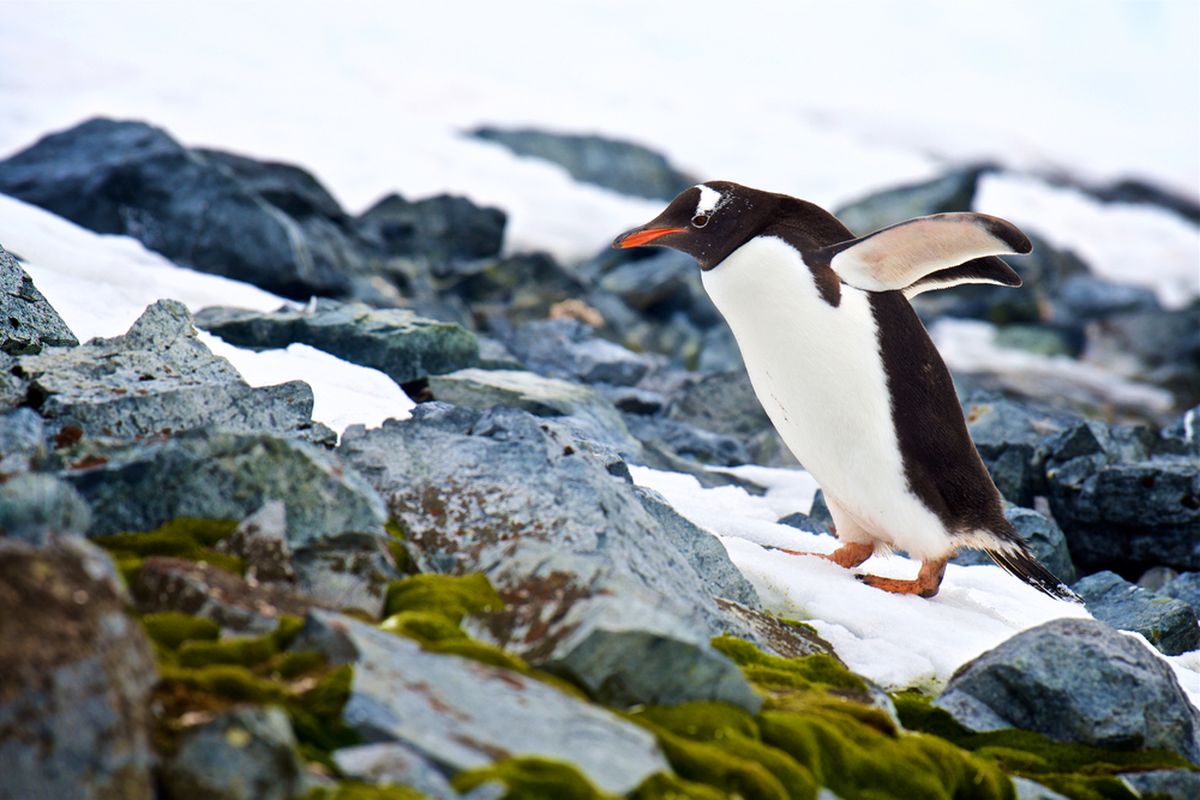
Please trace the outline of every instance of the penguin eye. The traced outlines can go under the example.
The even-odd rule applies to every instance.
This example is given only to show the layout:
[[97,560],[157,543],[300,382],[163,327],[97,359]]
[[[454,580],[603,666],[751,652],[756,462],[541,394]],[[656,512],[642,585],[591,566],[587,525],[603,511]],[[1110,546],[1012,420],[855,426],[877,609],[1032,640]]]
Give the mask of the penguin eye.
[[702,214],[692,217],[691,224],[697,228],[703,228],[709,222],[709,216]]

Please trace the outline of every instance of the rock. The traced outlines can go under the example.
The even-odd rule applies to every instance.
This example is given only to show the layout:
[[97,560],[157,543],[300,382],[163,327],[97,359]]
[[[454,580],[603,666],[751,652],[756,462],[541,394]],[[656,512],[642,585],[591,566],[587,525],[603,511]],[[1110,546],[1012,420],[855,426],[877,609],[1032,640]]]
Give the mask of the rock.
[[1175,454],[1175,443],[1141,426],[1109,426],[1096,422],[1080,422],[1049,442],[1045,465],[1046,491],[1052,513],[1066,534],[1073,561],[1085,572],[1113,568],[1134,573],[1160,564],[1181,570],[1200,568],[1200,454]]
[[14,357],[0,351],[0,413],[11,411],[26,402],[28,386],[26,381],[12,373],[17,360]]
[[45,430],[42,418],[30,408],[18,408],[6,414],[0,414],[0,480],[40,467],[46,457],[45,444]]
[[148,307],[126,334],[109,339],[98,338],[78,347],[21,357],[17,368],[30,382],[30,395],[36,407],[54,429],[65,433],[73,427],[86,436],[142,437],[212,425],[237,432],[268,431],[327,440],[334,434],[311,418],[313,395],[310,387],[300,380],[258,389],[249,386],[227,360],[213,355],[197,338],[188,309],[175,300],[161,300]]
[[905,185],[877,192],[837,209],[834,214],[856,235],[860,236],[910,218],[938,213],[968,211],[972,208],[980,176],[998,169],[994,164],[973,164],[955,168],[932,180]]
[[1073,274],[1065,278],[1055,292],[1054,299],[1055,306],[1054,315],[1058,321],[1075,320],[1083,322],[1103,319],[1118,314],[1155,312],[1162,310],[1155,292],[1151,287],[1115,283],[1087,274]]
[[287,523],[286,506],[279,500],[271,500],[242,521],[231,535],[218,544],[219,550],[241,558],[246,566],[246,578],[254,583],[275,582],[295,584],[296,574],[292,564],[292,555],[287,538]]
[[0,538],[0,760],[0,795],[7,798],[106,799],[151,800],[155,795],[151,768],[155,759],[150,743],[150,691],[157,679],[150,647],[142,628],[125,614],[126,595],[111,562],[100,550],[75,536],[62,536],[40,549],[27,542]]
[[1134,178],[1124,178],[1104,187],[1080,187],[1093,196],[1107,202],[1146,204],[1170,210],[1195,223],[1200,224],[1200,204],[1193,199],[1156,185]]
[[212,519],[244,519],[269,500],[281,500],[287,509],[288,543],[293,549],[324,538],[346,532],[382,533],[386,512],[379,496],[360,476],[329,453],[302,442],[266,435],[249,435],[201,430],[178,435],[164,442],[140,445],[119,444],[90,450],[86,462],[96,466],[69,468],[60,474],[81,493],[92,509],[93,523],[88,533],[93,536],[124,531],[148,531],[182,515]]
[[1082,331],[1074,332],[1068,329],[1046,325],[1018,324],[1008,324],[997,328],[994,341],[998,347],[1015,350],[1020,350],[1048,357],[1059,356],[1078,358],[1082,352],[1084,345]]
[[633,352],[617,344],[596,337],[592,328],[572,319],[531,321],[520,326],[504,341],[510,351],[525,364],[527,369],[547,376],[587,383],[597,383],[626,387],[634,386],[653,369],[662,365],[665,359]]
[[626,425],[632,435],[646,444],[703,464],[711,464],[723,466],[734,466],[750,463],[752,459],[747,448],[741,439],[732,435],[714,433],[685,422],[661,416],[633,415],[626,418]]
[[1142,574],[1139,578],[1136,585],[1149,591],[1161,593],[1161,589],[1177,577],[1178,573],[1174,570],[1168,567],[1157,566],[1151,568]]
[[430,377],[428,388],[433,399],[480,410],[496,406],[509,406],[527,411],[534,415],[558,420],[584,438],[615,448],[624,455],[636,457],[640,450],[638,443],[630,434],[619,412],[592,388],[559,379],[544,377],[528,371],[465,369],[450,374]]
[[507,319],[545,319],[554,305],[562,301],[579,297],[586,289],[579,277],[545,253],[525,253],[497,259],[490,259],[459,266],[453,274],[441,276],[439,291],[456,297],[470,306],[476,318],[482,320],[497,316]]
[[301,311],[284,308],[274,312],[259,312],[223,307],[201,309],[196,318],[198,325],[232,344],[257,349],[284,348],[293,343],[306,344],[351,362],[381,370],[399,384],[475,365],[479,358],[478,343],[472,333],[455,324],[437,322],[403,309],[373,309],[363,304],[320,299]]
[[336,614],[313,611],[294,647],[322,652],[333,662],[354,665],[353,683],[343,713],[343,720],[366,741],[394,740],[409,746],[450,773],[482,766],[510,756],[527,755],[568,760],[602,790],[620,794],[630,791],[649,775],[669,768],[651,733],[607,711],[563,693],[549,685],[508,670],[459,657],[425,652],[414,642]]
[[525,365],[499,340],[487,335],[477,335],[480,349],[479,367],[486,369],[517,370],[525,370]]
[[238,709],[220,714],[210,722],[196,727],[183,735],[177,752],[159,771],[165,796],[171,800],[192,800],[197,797],[214,800],[294,800],[308,790],[304,764],[297,752],[297,743],[287,716],[281,709],[274,707]]
[[[1053,519],[1034,510],[1006,504],[1004,514],[1028,546],[1035,557],[1063,582],[1070,584],[1076,579],[1077,572],[1071,559],[1065,535]],[[951,561],[956,564],[969,565],[994,563],[982,550],[963,550]]]
[[1019,776],[1011,776],[1014,789],[1016,790],[1016,800],[1069,800],[1065,796],[1046,787],[1030,779]]
[[20,266],[14,257],[0,246],[0,321],[0,352],[17,355],[41,352],[46,347],[66,347],[78,345],[78,340],[52,306],[35,286],[31,278]]
[[1175,769],[1121,774],[1122,780],[1143,798],[1154,798],[1158,800],[1193,800],[1200,795],[1200,773],[1183,769]]
[[[344,261],[352,250],[347,242],[335,242],[337,227],[332,220],[324,239],[309,239],[310,226],[270,202],[253,187],[265,188],[266,178],[254,177],[249,183],[238,176],[247,172],[228,156],[210,157],[183,147],[163,131],[141,122],[92,119],[66,131],[50,135],[0,164],[0,191],[51,211],[95,232],[129,235],[173,261],[203,271],[239,279],[286,296],[305,300],[311,294],[339,294],[351,288]],[[261,165],[257,168],[279,180],[280,165]]]
[[808,516],[812,523],[822,527],[827,530],[832,532],[834,528],[832,517],[822,491],[824,490],[818,489],[814,497]]
[[748,463],[775,465],[794,464],[795,460],[763,410],[739,358],[737,370],[708,374],[687,383],[673,395],[667,415],[671,419],[685,422],[704,430],[736,438],[745,448]]
[[758,701],[731,662],[711,648],[709,638],[724,631],[754,638],[744,622],[723,613],[709,593],[709,586],[738,586],[718,550],[694,546],[686,556],[672,541],[672,536],[693,535],[693,530],[665,531],[630,483],[624,465],[599,456],[554,423],[508,407],[481,412],[431,402],[417,407],[412,420],[366,431],[356,425],[345,432],[340,450],[384,495],[421,570],[455,574],[484,571],[508,606],[485,618],[487,636],[538,665],[566,674],[612,704],[675,703],[690,699],[721,699],[756,710]]
[[974,731],[1016,728],[1038,732],[1056,740],[1125,749],[1165,749],[1200,762],[1200,715],[1188,700],[1168,664],[1137,641],[1099,621],[1082,619],[1059,619],[1020,633],[959,669],[935,704],[951,713],[959,723]]
[[303,595],[324,607],[338,609],[356,609],[378,618],[383,611],[387,584],[401,576],[387,542],[376,536],[362,533],[347,533],[318,540],[297,549],[294,555],[294,565],[299,577],[298,588]]
[[0,485],[0,535],[26,540],[39,545],[44,543],[51,533],[87,531],[91,521],[90,509],[85,501],[71,485],[49,474],[25,473],[12,478]]
[[[1128,376],[1166,388],[1173,393],[1179,406],[1188,407],[1200,402],[1200,301],[1193,301],[1189,306],[1179,309],[1142,311],[1111,316],[1097,323],[1089,332],[1089,361],[1126,367],[1121,371]],[[1131,357],[1135,362],[1135,368],[1129,368]]]
[[458,800],[459,795],[439,769],[413,747],[399,742],[382,742],[340,749],[333,753],[333,760],[342,774],[350,778],[373,784],[391,784],[413,788],[433,800]]
[[241,577],[211,565],[173,557],[153,556],[145,559],[130,588],[139,609],[144,613],[174,611],[207,619],[234,633],[266,633],[276,630],[281,615],[303,616],[314,603],[291,590],[275,585],[252,585]]
[[[830,529],[831,521],[827,523],[819,521],[808,515],[800,512],[794,512],[777,520],[777,524],[786,525],[802,531],[811,533],[833,535]],[[828,510],[822,498],[822,508],[827,512]]]
[[357,230],[388,256],[423,257],[436,262],[487,258],[499,255],[503,244],[506,214],[498,208],[478,206],[464,197],[440,195],[413,202],[395,194],[390,194],[379,201],[357,219]]
[[1140,633],[1154,646],[1166,655],[1176,655],[1200,648],[1200,629],[1194,611],[1186,602],[1170,598],[1129,583],[1114,573],[1105,571],[1090,575],[1074,584],[1072,588],[1083,600],[1088,610],[1098,619],[1120,629]]
[[697,181],[673,168],[664,156],[646,147],[627,141],[592,135],[561,134],[533,129],[506,129],[483,125],[469,133],[475,138],[498,144],[518,155],[542,159],[562,166],[576,180],[597,185],[624,194],[655,199],[668,200]]
[[1044,492],[1043,465],[1048,453],[1047,438],[1081,421],[1078,415],[998,397],[984,397],[977,394],[968,398],[963,405],[969,432],[998,489],[1005,498],[1018,506],[1032,507],[1034,496]]
[[1185,412],[1174,422],[1162,430],[1162,437],[1175,445],[1178,452],[1200,454],[1200,404]]
[[1184,572],[1164,585],[1159,592],[1162,595],[1183,601],[1190,606],[1196,616],[1200,618],[1200,572]]

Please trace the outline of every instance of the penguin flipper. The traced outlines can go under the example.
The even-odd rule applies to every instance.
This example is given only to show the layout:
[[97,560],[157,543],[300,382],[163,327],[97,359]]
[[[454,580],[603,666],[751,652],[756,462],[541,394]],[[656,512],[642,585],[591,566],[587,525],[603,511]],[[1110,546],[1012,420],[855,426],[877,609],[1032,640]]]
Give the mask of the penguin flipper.
[[[932,215],[908,220],[861,237],[838,243],[805,253],[805,259],[810,265],[827,264],[847,284],[866,291],[879,292],[904,289],[938,273],[944,273],[990,256],[1030,253],[1033,249],[1029,239],[1013,224],[999,218],[971,212]],[[965,282],[966,271],[953,277],[956,282]],[[1004,274],[1004,285],[1011,285],[1011,278]],[[986,267],[996,274],[995,265],[990,263]]]
[[958,266],[930,273],[903,289],[903,294],[909,299],[925,292],[949,288],[964,284],[988,284],[1016,288],[1022,286],[1022,278],[1006,263],[995,255],[974,259]]

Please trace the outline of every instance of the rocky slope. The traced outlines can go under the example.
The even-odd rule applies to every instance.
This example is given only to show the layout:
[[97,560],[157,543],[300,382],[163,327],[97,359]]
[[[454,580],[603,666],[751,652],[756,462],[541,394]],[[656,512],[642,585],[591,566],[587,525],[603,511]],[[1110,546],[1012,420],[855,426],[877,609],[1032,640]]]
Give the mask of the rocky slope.
[[[864,654],[838,651],[831,619],[788,620],[744,555],[755,544],[716,539],[707,520],[634,480],[645,466],[685,473],[707,489],[772,495],[742,464],[790,464],[752,397],[737,354],[686,259],[602,253],[581,265],[501,251],[503,213],[458,199],[386,200],[357,219],[349,215],[301,168],[185,148],[149,125],[98,120],[47,138],[0,165],[0,189],[102,232],[127,234],[176,261],[314,302],[271,310],[211,307],[194,314],[170,297],[151,304],[125,333],[80,344],[16,257],[0,250],[0,454],[0,797],[435,798],[1194,797],[1200,773],[1200,715],[1169,665],[1125,629],[1167,654],[1196,658],[1200,535],[1200,407],[1195,307],[1165,312],[1148,293],[1095,278],[1079,258],[1046,246],[1017,266],[1031,287],[1023,293],[960,289],[920,305],[927,319],[989,319],[1012,341],[1077,362],[1114,347],[1135,358],[1126,374],[1169,394],[1170,408],[1121,404],[1088,385],[1082,401],[1036,395],[1006,374],[958,374],[972,435],[1030,546],[1083,595],[1096,619],[1058,619],[1019,633],[960,667],[945,685],[879,685],[846,668]],[[380,426],[333,430],[313,418],[313,390],[301,380],[255,387],[210,348],[198,327],[244,349],[315,348],[384,373],[418,405]],[[843,214],[861,225],[970,205],[981,167],[865,200]],[[819,500],[781,528],[818,536],[827,526]],[[584,155],[627,153],[588,139]],[[1112,344],[1150,337],[1144,351]]]

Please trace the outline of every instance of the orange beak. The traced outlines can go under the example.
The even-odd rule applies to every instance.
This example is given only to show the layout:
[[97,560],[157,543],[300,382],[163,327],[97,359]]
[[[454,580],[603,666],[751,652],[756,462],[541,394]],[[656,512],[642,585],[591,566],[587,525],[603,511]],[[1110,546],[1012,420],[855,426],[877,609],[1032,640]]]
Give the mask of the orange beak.
[[613,243],[613,247],[624,249],[645,245],[659,238],[669,234],[686,232],[686,228],[655,228],[631,231],[618,237]]

